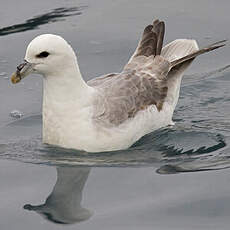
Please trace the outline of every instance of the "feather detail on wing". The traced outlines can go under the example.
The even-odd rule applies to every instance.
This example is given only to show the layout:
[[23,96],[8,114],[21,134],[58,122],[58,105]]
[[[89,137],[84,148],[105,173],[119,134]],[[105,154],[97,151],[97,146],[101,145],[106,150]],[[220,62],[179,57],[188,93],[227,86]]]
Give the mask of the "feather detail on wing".
[[[167,95],[167,81],[166,77],[169,70],[169,62],[164,60],[161,56],[157,56],[153,59],[152,57],[147,58],[143,64],[137,65],[136,69],[130,70],[126,70],[119,74],[108,75],[94,79],[88,82],[89,85],[94,87],[98,90],[99,94],[95,99],[94,104],[94,115],[93,117],[96,121],[115,125],[119,125],[126,120],[135,116],[138,111],[146,109],[149,105],[155,105],[159,112],[162,108],[165,98]],[[140,60],[141,64],[142,60]]]
[[136,49],[136,50],[130,59],[128,63],[129,64],[131,63],[133,59],[139,56],[143,56],[148,57],[152,55],[154,56],[159,55],[160,55],[162,49],[164,36],[165,32],[165,25],[163,21],[155,20],[152,25],[148,25],[144,30],[142,37]]
[[143,110],[151,105],[155,105],[158,111],[161,111],[168,92],[168,87],[179,87],[172,83],[173,77],[178,78],[184,72],[195,57],[201,54],[218,48],[223,46],[223,41],[213,44],[203,49],[199,50],[196,41],[193,40],[181,39],[173,41],[162,49],[165,27],[164,22],[157,20],[153,22],[153,24],[146,27],[136,50],[125,67],[124,68],[123,72],[115,74],[109,74],[89,81],[88,84],[97,89],[98,94],[94,101],[93,115],[93,119],[97,122],[116,126],[122,123],[128,119],[134,117],[138,111]]

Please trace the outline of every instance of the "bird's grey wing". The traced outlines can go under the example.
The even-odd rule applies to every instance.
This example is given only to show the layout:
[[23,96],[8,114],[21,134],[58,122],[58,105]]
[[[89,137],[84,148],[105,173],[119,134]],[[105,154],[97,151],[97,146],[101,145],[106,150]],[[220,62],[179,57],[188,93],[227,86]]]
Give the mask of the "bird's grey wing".
[[165,25],[163,21],[155,20],[152,24],[145,27],[144,31],[136,49],[134,53],[128,62],[129,63],[125,66],[125,70],[126,68],[130,68],[135,60],[136,57],[140,57],[140,56],[144,57],[155,56],[160,55],[162,49],[164,36],[165,30]]
[[[98,122],[101,122],[107,124],[118,125],[130,118],[134,117],[138,111],[145,109],[151,105],[155,105],[159,112],[162,108],[163,104],[167,95],[169,79],[174,76],[176,77],[181,75],[176,72],[183,72],[194,58],[200,54],[205,53],[223,46],[224,40],[199,50],[195,42],[188,41],[181,41],[170,44],[162,50],[165,27],[164,21],[155,20],[152,25],[147,26],[135,52],[125,67],[122,73],[118,74],[111,74],[95,79],[88,84],[98,89],[98,97],[95,98],[94,105],[93,119]],[[171,58],[175,54],[175,60]],[[182,55],[181,47],[184,50]],[[180,54],[178,58],[178,49]]]
[[153,105],[160,111],[167,95],[167,79],[166,77],[169,70],[169,62],[159,56],[153,57],[151,56],[145,60],[145,64],[143,65],[142,59],[136,60],[137,70],[125,70],[121,73],[109,78],[103,84],[97,85],[97,87],[99,94],[94,101],[94,112],[93,119],[97,122],[109,125],[114,125],[116,126],[122,123],[128,119],[134,117],[138,111],[146,109],[148,106]]
[[97,77],[88,81],[87,84],[92,87],[99,87],[104,84],[108,83],[111,79],[118,76],[120,74],[118,73],[109,73],[111,74],[102,75],[104,76]]
[[169,62],[160,56],[163,42],[165,28],[164,23],[158,20],[155,20],[152,25],[147,26],[144,31],[143,35],[135,52],[128,63],[124,68],[123,72],[119,74],[106,75],[88,82],[88,84],[98,89],[100,95],[95,99],[94,106],[94,115],[93,117],[95,121],[106,124],[118,125],[130,118],[134,117],[138,111],[146,109],[149,105],[155,105],[159,112],[161,110],[165,99],[167,95],[167,75],[170,67]]

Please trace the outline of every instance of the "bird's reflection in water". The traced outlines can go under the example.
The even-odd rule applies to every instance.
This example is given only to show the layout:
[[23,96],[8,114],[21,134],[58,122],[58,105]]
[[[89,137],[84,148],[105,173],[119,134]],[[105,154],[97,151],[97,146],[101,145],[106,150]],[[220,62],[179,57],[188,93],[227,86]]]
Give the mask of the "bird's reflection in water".
[[82,192],[90,171],[90,168],[80,167],[79,168],[73,167],[57,167],[57,180],[53,190],[46,200],[44,204],[38,205],[25,204],[24,209],[36,212],[41,215],[48,220],[55,223],[62,224],[72,224],[89,219],[93,213],[91,211],[81,206],[82,196]]
[[[86,209],[81,206],[82,196],[83,190],[90,171],[90,167],[146,167],[150,167],[159,174],[167,174],[186,173],[224,169],[230,167],[229,146],[230,141],[229,137],[213,132],[197,130],[191,127],[176,126],[162,129],[145,136],[129,149],[120,151],[100,153],[101,154],[88,153],[72,150],[67,150],[53,146],[41,145],[41,139],[37,138],[33,139],[30,138],[10,144],[0,143],[0,159],[11,159],[38,164],[57,166],[57,181],[52,192],[48,197],[45,203],[40,205],[32,205],[28,204],[24,206],[25,209],[37,212],[45,218],[53,222],[61,224],[71,224],[89,219],[92,214],[90,210]],[[22,138],[21,134],[33,124],[37,129],[37,126],[41,127],[41,116],[32,116],[12,123],[0,129],[0,134],[1,140],[5,138],[9,135],[17,140],[16,136]],[[27,131],[23,133],[31,133]]]

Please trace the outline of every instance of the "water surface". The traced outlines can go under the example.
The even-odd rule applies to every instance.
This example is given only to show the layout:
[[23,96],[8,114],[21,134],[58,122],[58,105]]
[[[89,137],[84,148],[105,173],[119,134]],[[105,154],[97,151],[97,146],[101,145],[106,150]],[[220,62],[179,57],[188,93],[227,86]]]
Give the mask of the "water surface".
[[[23,0],[19,3],[13,0],[4,3],[0,10],[0,172],[1,178],[0,201],[0,229],[7,229],[117,229],[229,229],[230,198],[229,179],[228,175],[230,163],[229,143],[230,87],[229,46],[198,58],[186,73],[183,80],[179,102],[174,115],[175,126],[162,129],[145,136],[128,150],[96,154],[64,149],[41,144],[41,124],[42,78],[36,75],[29,77],[16,86],[9,83],[9,76],[24,57],[25,49],[32,38],[43,33],[53,33],[61,35],[70,42],[77,54],[83,76],[87,80],[104,73],[117,72],[122,68],[134,50],[144,26],[152,22],[155,17],[166,21],[166,42],[179,38],[196,38],[201,46],[219,40],[229,38],[230,32],[226,28],[229,20],[228,13],[230,4],[227,0],[220,3],[213,1],[191,2],[179,0],[173,1],[131,1],[90,1],[54,1],[40,3],[35,1]],[[9,115],[14,110],[22,111],[23,117],[16,119]]]

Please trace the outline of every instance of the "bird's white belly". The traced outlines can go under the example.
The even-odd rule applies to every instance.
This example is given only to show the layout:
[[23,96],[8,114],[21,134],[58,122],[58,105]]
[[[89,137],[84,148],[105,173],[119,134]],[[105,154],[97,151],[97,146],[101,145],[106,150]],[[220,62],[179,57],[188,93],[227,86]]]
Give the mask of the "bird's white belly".
[[160,113],[154,105],[150,106],[145,110],[139,111],[134,118],[128,120],[122,124],[117,127],[109,128],[105,129],[105,134],[102,132],[98,135],[99,139],[103,145],[99,146],[98,151],[106,151],[126,149],[132,145],[138,140],[145,135],[153,131],[166,126],[172,123],[172,116],[173,112],[172,107],[165,104],[165,105]]
[[145,110],[139,111],[134,118],[128,120],[116,127],[113,126],[109,127],[104,127],[94,123],[91,117],[90,109],[86,109],[77,114],[55,114],[49,113],[43,114],[43,142],[46,143],[63,147],[87,151],[88,152],[97,152],[119,150],[128,148],[143,136],[148,133],[168,125],[172,123],[173,108],[165,102],[163,108],[159,113],[155,106],[150,106]]

